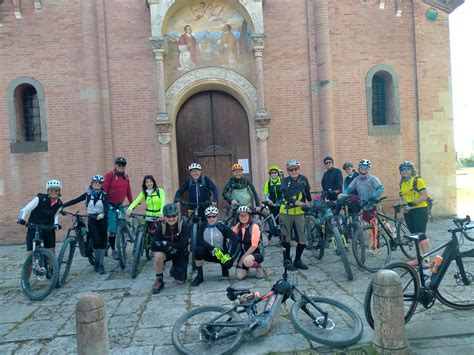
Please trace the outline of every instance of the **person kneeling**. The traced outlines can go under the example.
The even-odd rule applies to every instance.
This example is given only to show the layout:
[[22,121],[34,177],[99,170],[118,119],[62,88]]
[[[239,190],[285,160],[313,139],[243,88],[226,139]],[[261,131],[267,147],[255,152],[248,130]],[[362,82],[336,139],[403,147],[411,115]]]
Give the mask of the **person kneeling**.
[[263,257],[260,251],[260,227],[252,222],[251,211],[249,207],[245,206],[240,206],[237,211],[239,222],[233,228],[234,233],[237,235],[238,239],[241,243],[241,251],[240,258],[237,264],[237,270],[236,277],[239,281],[246,277],[249,268],[253,268],[257,269],[257,278],[262,278],[266,276],[266,273],[264,269],[261,265],[263,261]]
[[164,222],[159,224],[153,236],[151,245],[151,249],[155,252],[154,257],[154,263],[156,275],[156,280],[152,288],[153,294],[159,293],[164,287],[163,277],[164,265],[166,261],[172,260],[173,275],[178,285],[182,284],[186,281],[187,275],[187,267],[189,255],[188,247],[189,225],[185,219],[178,220],[178,208],[176,204],[172,203],[164,206],[163,210]]
[[238,246],[238,242],[237,237],[233,231],[223,223],[217,220],[219,211],[217,207],[209,206],[205,211],[205,215],[207,220],[207,224],[203,224],[198,231],[197,240],[197,245],[194,253],[197,275],[193,281],[191,286],[196,287],[204,281],[203,274],[203,268],[204,260],[210,262],[221,264],[223,278],[229,276],[229,270],[233,265],[233,260],[231,256],[235,254]]

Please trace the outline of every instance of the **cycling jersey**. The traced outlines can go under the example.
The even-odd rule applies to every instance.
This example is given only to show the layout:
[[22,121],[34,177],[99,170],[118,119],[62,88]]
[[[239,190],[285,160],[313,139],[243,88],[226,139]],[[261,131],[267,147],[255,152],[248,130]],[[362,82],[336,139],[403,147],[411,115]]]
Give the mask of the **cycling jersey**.
[[[179,188],[176,192],[174,199],[175,202],[179,202],[181,198],[182,194],[188,191],[189,201],[191,203],[200,203],[208,201],[211,201],[211,192],[214,202],[217,203],[218,201],[218,190],[215,184],[209,177],[205,176],[200,176],[198,180],[196,181],[192,178],[187,179]],[[192,208],[192,206],[189,207]]]
[[282,190],[283,200],[282,204],[280,208],[280,213],[285,214],[300,215],[304,214],[304,213],[301,207],[296,207],[295,205],[296,201],[306,202],[307,201],[311,201],[311,195],[309,182],[307,178],[303,175],[299,175],[295,180],[289,176],[284,179],[282,183]]
[[[412,203],[416,201],[420,196],[420,191],[426,190],[426,186],[424,180],[419,177],[412,176],[407,180],[402,182],[400,186],[400,195],[406,203]],[[415,208],[428,207],[428,202],[424,201],[411,208]],[[416,179],[416,187],[414,185]]]
[[279,177],[274,179],[272,178],[268,179],[265,183],[264,190],[264,196],[269,199],[275,203],[279,203],[282,199],[281,184],[281,178]]
[[202,224],[199,229],[197,236],[197,244],[208,251],[212,251],[216,247],[226,252],[229,250],[229,239],[231,242],[232,249],[231,254],[235,253],[238,244],[237,237],[233,231],[222,222],[218,222],[213,225],[206,224]]
[[323,191],[326,192],[326,196],[328,199],[333,201],[337,199],[337,195],[342,192],[343,179],[341,170],[333,167],[325,172],[322,179],[321,184]]
[[19,218],[20,220],[24,220],[27,214],[30,213],[29,220],[27,221],[31,223],[52,226],[59,223],[59,213],[63,205],[62,201],[58,198],[59,199],[51,199],[48,194],[39,194],[31,201],[20,211]]
[[[384,188],[379,179],[375,176],[371,174],[367,173],[366,175],[361,174],[354,179],[348,187],[347,191],[343,193],[346,195],[352,194],[355,191],[357,191],[361,201],[366,201],[370,199],[376,199],[384,192]],[[368,210],[372,208],[366,206],[363,210]]]
[[175,252],[180,253],[186,251],[187,249],[189,234],[189,224],[186,220],[182,219],[182,220],[173,225],[172,226],[165,222],[159,223],[157,228],[153,236],[152,245],[152,250],[156,252],[162,252],[166,254],[171,254],[175,249]]
[[115,205],[122,204],[126,196],[130,204],[133,200],[131,191],[130,182],[127,174],[119,174],[114,170],[107,173],[104,177],[103,189],[109,196],[109,203]]
[[233,232],[237,235],[238,239],[241,243],[244,251],[247,251],[250,247],[254,247],[258,249],[260,242],[260,229],[257,225],[252,223],[244,225],[238,222],[233,228]]
[[165,191],[161,188],[150,190],[142,191],[129,207],[128,210],[133,211],[138,204],[145,198],[146,208],[146,215],[150,217],[155,217],[162,216],[162,211],[165,204]]
[[88,191],[76,198],[71,200],[64,203],[63,207],[65,208],[76,204],[82,201],[86,201],[86,207],[88,215],[102,214],[100,213],[107,214],[108,210],[108,196],[106,192],[101,189],[97,192],[95,192],[90,188]]

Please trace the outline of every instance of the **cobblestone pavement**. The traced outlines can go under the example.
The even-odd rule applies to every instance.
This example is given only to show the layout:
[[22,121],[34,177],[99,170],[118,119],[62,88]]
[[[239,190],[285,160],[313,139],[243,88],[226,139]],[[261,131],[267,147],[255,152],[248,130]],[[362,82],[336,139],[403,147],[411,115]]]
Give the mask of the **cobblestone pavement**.
[[[220,277],[220,268],[214,264],[204,264],[205,282],[197,288],[191,288],[190,281],[195,275],[190,275],[186,284],[178,286],[165,274],[165,289],[158,295],[151,295],[151,287],[155,278],[151,262],[142,263],[142,269],[136,280],[129,277],[130,264],[124,272],[111,257],[106,259],[107,275],[97,275],[85,259],[76,254],[68,283],[60,289],[56,289],[42,302],[31,302],[24,296],[20,287],[19,276],[25,253],[25,246],[0,246],[0,340],[0,354],[30,354],[37,353],[52,354],[76,353],[75,324],[75,305],[81,294],[88,291],[94,291],[103,295],[107,306],[110,346],[113,354],[175,354],[171,339],[171,330],[175,321],[185,310],[202,305],[229,305],[224,290],[230,285],[240,288],[248,287],[261,292],[267,291],[282,274],[281,258],[279,248],[270,246],[264,264],[269,274],[269,280],[257,280],[252,277],[238,283],[232,275],[229,280]],[[406,328],[412,351],[416,354],[441,354],[456,351],[460,353],[474,353],[474,311],[458,311],[450,309],[437,302],[431,309],[425,310],[420,306]],[[299,271],[299,286],[312,294],[335,298],[354,308],[364,320],[365,328],[360,344],[347,351],[361,353],[361,347],[372,340],[373,332],[365,323],[363,315],[363,301],[366,288],[372,274],[357,268],[354,258],[350,257],[355,277],[353,281],[347,281],[340,259],[329,251],[321,261],[314,259],[307,250],[302,258],[310,267],[308,271]],[[238,354],[260,354],[280,352],[332,353],[332,350],[308,340],[295,330],[289,318],[290,301],[283,307],[270,335],[245,342],[239,349]],[[453,224],[448,220],[437,220],[429,225],[430,235],[435,244],[448,238],[447,230]],[[401,252],[397,251],[392,254],[392,260],[403,259]]]

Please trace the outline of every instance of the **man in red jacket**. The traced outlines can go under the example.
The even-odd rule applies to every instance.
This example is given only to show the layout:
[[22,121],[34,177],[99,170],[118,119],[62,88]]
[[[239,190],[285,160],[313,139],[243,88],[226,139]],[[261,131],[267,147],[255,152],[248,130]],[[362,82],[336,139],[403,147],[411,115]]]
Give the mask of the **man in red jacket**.
[[116,210],[119,209],[124,216],[125,214],[125,209],[122,204],[126,196],[130,204],[133,200],[128,174],[125,174],[125,167],[127,163],[126,159],[122,157],[117,157],[115,160],[115,166],[114,170],[107,173],[104,177],[103,189],[108,194],[109,198],[108,226],[107,230],[109,234],[109,243],[112,249],[112,255],[115,260],[118,260],[118,253],[115,247],[115,239],[117,228],[117,215]]

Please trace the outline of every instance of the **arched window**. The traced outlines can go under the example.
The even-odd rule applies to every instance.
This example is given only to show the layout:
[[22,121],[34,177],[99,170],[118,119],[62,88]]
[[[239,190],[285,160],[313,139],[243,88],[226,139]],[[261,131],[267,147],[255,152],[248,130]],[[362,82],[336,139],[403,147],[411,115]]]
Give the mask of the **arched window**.
[[386,65],[377,65],[368,72],[366,79],[366,90],[369,134],[396,134],[400,132],[399,101],[399,97],[398,78],[394,70],[390,67]]
[[44,91],[40,83],[33,78],[24,77],[15,79],[10,85],[7,92],[9,113],[10,139],[10,147],[12,153],[18,153],[39,152],[48,150],[47,146],[46,123],[44,103]]

